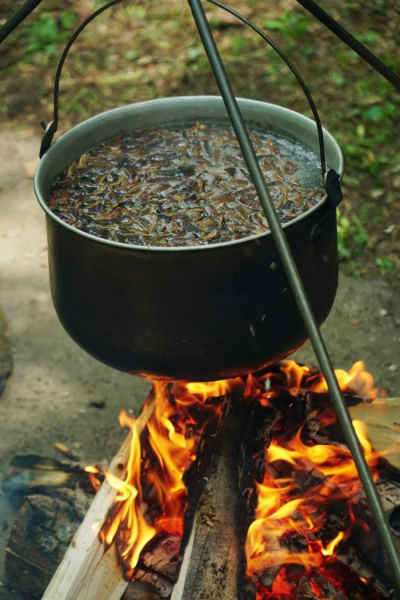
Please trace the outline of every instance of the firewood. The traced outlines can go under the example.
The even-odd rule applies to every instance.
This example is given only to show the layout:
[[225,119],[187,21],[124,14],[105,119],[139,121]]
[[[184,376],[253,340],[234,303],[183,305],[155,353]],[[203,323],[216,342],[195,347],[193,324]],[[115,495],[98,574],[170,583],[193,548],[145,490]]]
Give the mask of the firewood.
[[[40,600],[45,592],[46,588],[63,557],[90,505],[93,496],[77,488],[73,490],[64,488],[54,489],[49,488],[46,494],[36,494],[27,497],[16,518],[12,527],[6,552],[5,567],[5,589],[16,593],[29,596],[29,600]],[[131,582],[124,595],[122,600],[161,600],[154,587],[143,583]]]
[[[309,598],[313,600],[319,597],[344,600],[356,597],[382,599],[391,597],[389,591],[393,586],[393,578],[385,558],[365,496],[361,493],[360,497],[354,501],[353,508],[359,528],[355,527],[349,538],[340,544],[337,559],[328,566],[336,572],[338,580],[344,579],[346,583],[342,591],[334,590],[328,578],[328,571],[324,567],[312,569],[313,585],[321,587],[327,595],[315,596],[310,590],[310,573],[298,565],[277,565],[250,577],[245,577],[245,565],[239,576],[239,597],[243,600],[255,600],[258,583],[269,589],[284,568],[292,575],[291,581],[297,582],[291,593],[294,599]],[[320,444],[344,445],[343,435],[337,425],[330,419],[321,419],[321,414],[332,415],[332,406],[328,394],[301,393],[296,399],[283,392],[273,406],[281,415],[277,417],[268,432],[270,436],[277,430],[283,438],[286,431],[289,436],[303,423],[304,431],[310,440]],[[265,452],[258,453],[244,441],[241,465],[241,487],[245,500],[241,508],[242,520],[247,520],[248,526],[254,519],[254,500],[248,490],[249,473],[253,472],[253,480],[262,481]],[[383,460],[378,488],[388,515],[392,515],[393,529],[400,528],[398,518],[400,511],[400,472]],[[325,531],[331,539],[350,526],[342,519],[349,519],[346,501],[329,503],[325,497],[326,510]],[[314,468],[312,472],[296,472],[296,487],[303,493],[325,477]],[[272,534],[270,538],[264,537],[269,557],[280,548],[282,541]],[[284,462],[274,463],[274,469],[279,471],[279,477],[291,476],[291,464]],[[289,552],[296,553],[301,548],[301,540],[296,536],[285,543],[300,545],[289,546]],[[374,405],[357,404],[355,412],[364,420],[364,408]],[[258,407],[257,421],[262,422],[262,411],[269,411],[270,407]],[[367,535],[360,525],[365,524],[370,528]],[[363,584],[358,576],[368,579],[368,585]],[[354,404],[355,398],[348,395],[349,404]],[[332,488],[332,498],[336,490]],[[298,575],[294,576],[297,569]]]
[[[95,497],[76,535],[43,596],[43,600],[87,600],[91,597],[97,600],[119,600],[127,586],[128,582],[124,580],[122,567],[113,550],[100,543],[98,534],[107,517],[109,511],[115,499],[117,492],[106,479]],[[108,471],[115,476],[119,474],[122,466],[126,464],[131,443],[131,434],[129,434],[111,463]],[[137,429],[139,436],[155,409],[155,398],[153,397],[137,420]],[[107,572],[107,582],[110,587],[109,591],[104,584],[94,596],[88,596],[86,591],[89,580],[92,586],[90,593],[96,588],[94,578],[102,579],[103,565]]]
[[[242,552],[240,546],[238,532],[240,528],[239,520],[240,514],[238,510],[241,501],[238,485],[238,456],[244,432],[249,441],[258,437],[255,426],[257,420],[249,420],[249,406],[246,402],[232,401],[232,406],[225,422],[213,468],[210,474],[207,489],[197,517],[196,533],[193,551],[183,596],[184,600],[232,600],[237,597],[237,574],[242,562]],[[263,437],[266,429],[265,421],[262,436]]]

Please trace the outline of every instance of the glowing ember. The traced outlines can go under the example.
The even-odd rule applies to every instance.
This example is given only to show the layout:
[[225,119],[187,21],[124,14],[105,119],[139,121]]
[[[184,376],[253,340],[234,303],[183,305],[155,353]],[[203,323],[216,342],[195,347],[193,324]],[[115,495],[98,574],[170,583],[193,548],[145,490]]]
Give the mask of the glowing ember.
[[[285,416],[274,428],[273,438],[266,449],[266,470],[263,482],[257,485],[258,503],[254,521],[249,528],[246,542],[247,576],[262,576],[271,569],[281,568],[271,584],[266,586],[258,582],[256,600],[290,600],[295,586],[298,594],[299,579],[306,577],[310,598],[329,598],[316,582],[313,574],[336,563],[340,546],[351,534],[356,521],[352,507],[359,500],[362,488],[351,454],[345,446],[338,444],[317,444],[308,437],[304,423],[296,426],[295,430],[285,427]],[[301,367],[292,361],[286,361],[281,367],[281,374],[272,373],[260,378],[248,378],[246,392],[247,397],[257,397],[261,404],[266,405],[272,402],[278,408],[282,389],[296,396],[305,390],[320,393],[326,392],[325,379],[319,374],[315,375],[308,367]],[[348,373],[341,371],[336,371],[342,389],[365,395],[370,400],[375,398],[379,390],[374,387],[372,376],[365,372],[363,362],[357,362]],[[353,424],[375,479],[379,477],[378,468],[381,455],[373,451],[363,423],[354,420]],[[348,516],[345,529],[334,534],[325,526],[333,505],[345,501]],[[328,427],[337,421],[333,410],[328,410],[317,417],[324,427]],[[365,585],[365,581],[355,575],[361,587]],[[364,523],[356,524],[368,531],[368,526]]]

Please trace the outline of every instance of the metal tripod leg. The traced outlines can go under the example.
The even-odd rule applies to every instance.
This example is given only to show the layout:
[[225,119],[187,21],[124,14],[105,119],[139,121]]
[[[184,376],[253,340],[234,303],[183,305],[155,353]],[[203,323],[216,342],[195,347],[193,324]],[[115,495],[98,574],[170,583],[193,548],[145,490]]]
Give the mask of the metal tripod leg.
[[230,119],[268,222],[278,252],[287,276],[298,307],[307,330],[322,372],[326,380],[335,410],[347,444],[352,454],[378,529],[391,564],[399,591],[400,591],[400,561],[392,535],[377,491],[359,441],[355,432],[347,406],[339,386],[331,361],[308,299],[284,232],[281,226],[259,165],[245,124],[233,92],[200,0],[188,0],[198,30],[224,101]]

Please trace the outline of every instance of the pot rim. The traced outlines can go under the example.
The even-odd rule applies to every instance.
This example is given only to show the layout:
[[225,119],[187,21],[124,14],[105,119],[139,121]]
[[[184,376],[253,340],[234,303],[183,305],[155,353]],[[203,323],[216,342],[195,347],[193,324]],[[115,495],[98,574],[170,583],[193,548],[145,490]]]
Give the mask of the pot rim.
[[[203,95],[197,96],[183,96],[169,97],[134,103],[100,113],[83,121],[66,132],[53,144],[41,159],[37,168],[34,179],[34,188],[37,200],[47,216],[63,227],[72,232],[95,242],[134,251],[174,252],[211,250],[254,241],[272,234],[270,230],[263,233],[234,240],[206,245],[194,246],[156,246],[136,245],[105,239],[83,231],[70,225],[54,214],[48,205],[42,193],[40,180],[42,171],[46,163],[51,160],[52,150],[60,140],[65,140],[74,135],[89,122],[93,122],[107,114],[112,114],[130,107],[135,107],[139,109],[144,106],[159,105],[162,109],[162,104],[171,102],[171,100],[192,102],[196,100],[205,102],[218,100],[223,103],[221,96]],[[272,107],[289,116],[294,116],[298,119],[308,123],[316,129],[316,125],[314,121],[298,112],[275,104],[244,98],[237,98],[239,105],[256,106],[267,109]],[[339,160],[339,175],[342,180],[344,169],[344,163],[342,151],[338,143],[327,130],[323,128],[325,143],[327,139],[338,154]],[[300,221],[316,210],[327,201],[327,194],[321,200],[310,209],[281,226],[285,229]]]

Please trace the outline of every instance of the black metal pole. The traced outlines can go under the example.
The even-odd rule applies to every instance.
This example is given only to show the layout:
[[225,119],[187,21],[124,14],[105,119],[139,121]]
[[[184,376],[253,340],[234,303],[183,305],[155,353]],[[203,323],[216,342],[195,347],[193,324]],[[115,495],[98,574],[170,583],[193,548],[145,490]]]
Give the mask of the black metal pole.
[[2,43],[14,30],[43,0],[27,0],[3,25],[0,29],[0,43]]
[[388,554],[398,587],[400,591],[400,562],[392,535],[377,491],[370,471],[365,459],[362,448],[355,432],[347,406],[336,377],[331,361],[308,299],[284,232],[277,215],[258,162],[245,124],[233,92],[200,0],[188,0],[198,30],[212,68],[229,116],[266,217],[276,246],[316,355],[322,372],[326,380],[335,410],[347,444],[352,454],[381,537]]
[[391,70],[377,57],[325,11],[313,0],[296,0],[324,25],[329,29],[363,59],[385,78],[398,90],[400,90],[400,77]]

